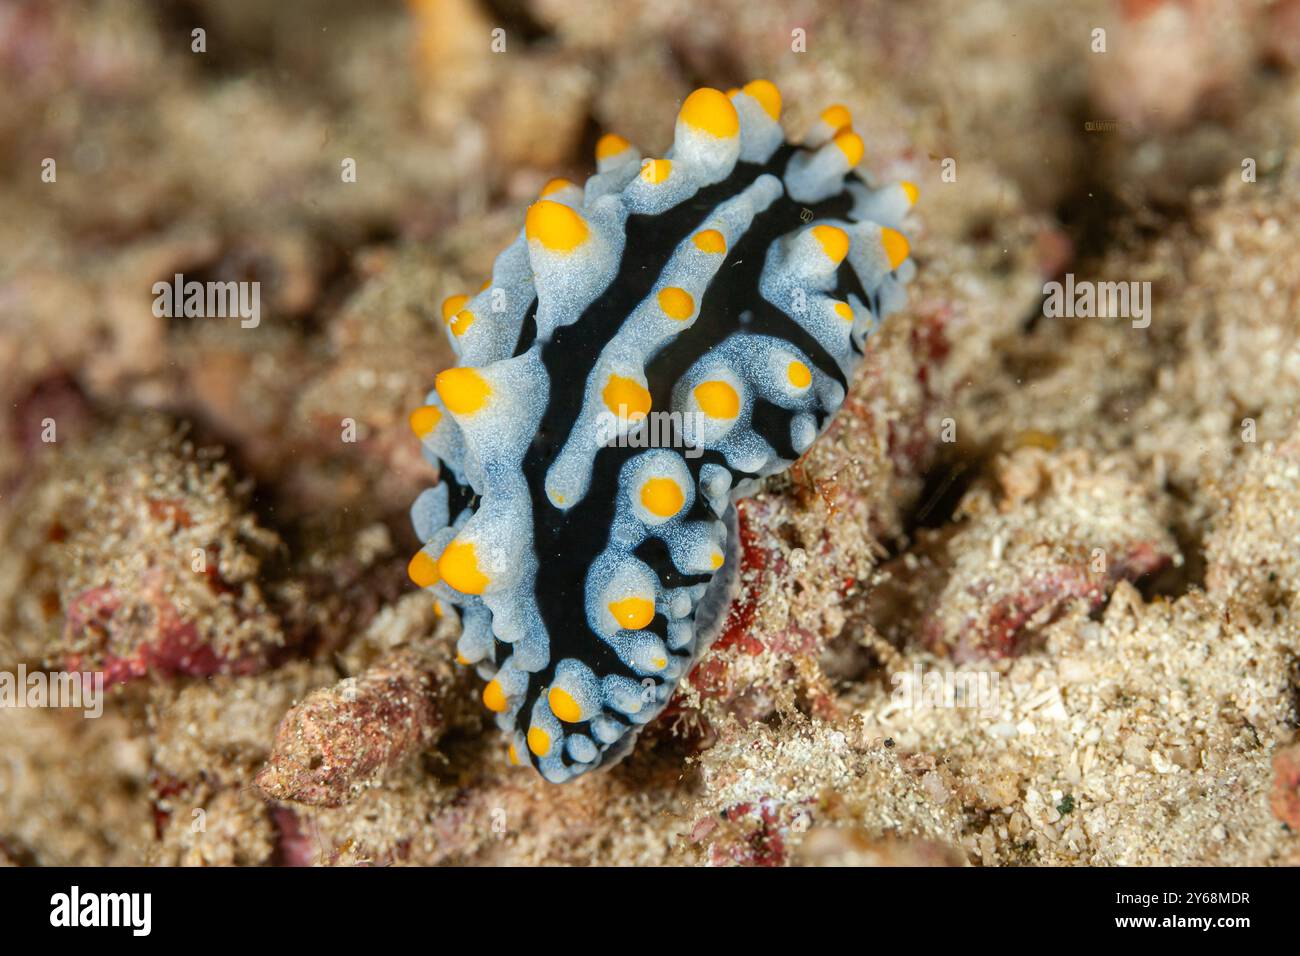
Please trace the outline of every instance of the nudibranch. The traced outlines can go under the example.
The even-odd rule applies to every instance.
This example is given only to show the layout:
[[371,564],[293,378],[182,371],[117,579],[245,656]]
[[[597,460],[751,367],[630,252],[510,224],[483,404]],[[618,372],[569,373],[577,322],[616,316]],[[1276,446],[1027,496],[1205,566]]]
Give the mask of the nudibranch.
[[855,172],[865,148],[844,106],[828,107],[800,144],[787,142],[780,122],[781,97],[774,84],[760,79],[728,93],[701,88],[683,100],[668,155],[644,159],[626,139],[607,133],[596,145],[597,172],[582,185],[555,178],[527,211],[522,232],[495,260],[491,278],[476,295],[447,298],[441,310],[458,363],[442,372],[410,422],[441,479],[417,498],[410,513],[422,546],[408,565],[411,580],[459,610],[462,627],[456,658],[487,681],[481,697],[508,738],[508,761],[529,762],[549,781],[562,782],[626,754],[641,727],[658,714],[718,629],[738,582],[734,501],[804,454],[842,402],[869,333],[904,302],[914,268],[900,224],[918,195],[907,181],[873,188]]

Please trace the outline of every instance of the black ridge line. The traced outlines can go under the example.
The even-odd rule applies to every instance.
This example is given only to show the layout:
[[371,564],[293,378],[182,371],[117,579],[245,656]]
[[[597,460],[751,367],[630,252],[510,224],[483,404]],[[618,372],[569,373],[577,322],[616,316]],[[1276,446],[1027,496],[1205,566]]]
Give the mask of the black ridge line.
[[[532,504],[533,542],[538,564],[535,593],[541,619],[549,636],[549,665],[530,675],[528,690],[516,716],[516,729],[524,731],[540,693],[551,683],[557,662],[570,657],[584,661],[598,675],[619,674],[641,684],[644,678],[620,659],[612,647],[587,627],[585,593],[586,571],[606,546],[619,492],[618,474],[625,463],[644,449],[605,447],[596,454],[589,490],[581,501],[565,512],[553,507],[544,491],[546,472],[563,445],[584,404],[587,377],[598,356],[639,303],[648,296],[672,252],[725,200],[737,195],[765,172],[780,176],[795,146],[785,143],[766,164],[739,163],[730,176],[659,215],[630,215],[627,222],[624,255],[613,280],[574,324],[558,329],[540,353],[550,384],[550,396],[536,435],[522,463]],[[669,409],[672,386],[696,359],[737,331],[781,337],[802,350],[824,372],[848,388],[844,371],[811,334],[758,294],[758,280],[770,243],[814,219],[847,218],[853,198],[846,192],[807,208],[783,194],[755,218],[708,285],[695,325],[668,344],[647,366],[653,409]],[[712,574],[684,575],[674,566],[664,541],[650,536],[634,553],[654,570],[665,588],[709,581]],[[789,442],[789,412],[763,402],[756,405],[754,426],[786,460],[797,458]],[[728,466],[720,452],[706,451],[697,458],[685,458],[696,492],[694,505],[681,520],[716,519],[698,488],[699,469],[708,462],[720,464],[736,478],[749,476]],[[535,301],[525,317],[516,355],[532,346],[536,336]],[[856,275],[846,261],[838,274],[839,288],[854,291],[868,302]],[[626,726],[632,724],[624,715],[608,709],[605,713]],[[565,729],[586,733],[589,721]],[[528,757],[535,766],[540,760],[528,750]]]

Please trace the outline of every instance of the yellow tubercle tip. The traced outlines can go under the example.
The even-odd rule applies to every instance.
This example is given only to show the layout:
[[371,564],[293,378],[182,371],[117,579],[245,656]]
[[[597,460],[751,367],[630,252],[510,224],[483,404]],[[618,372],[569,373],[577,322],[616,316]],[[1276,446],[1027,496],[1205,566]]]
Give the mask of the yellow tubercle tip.
[[653,185],[661,183],[668,179],[671,173],[672,163],[667,159],[646,159],[643,163],[640,175],[642,180]]
[[837,266],[842,262],[847,255],[850,243],[848,234],[838,227],[827,225],[812,226],[811,233],[818,242],[828,258]]
[[478,564],[477,555],[473,544],[453,539],[440,556],[437,563],[438,574],[449,586],[465,594],[482,594],[489,582],[489,578],[480,571]]
[[840,301],[835,301],[833,307],[835,313],[844,321],[850,323],[854,321],[854,314],[850,305],[846,302]]
[[508,757],[509,763],[513,766],[518,766],[520,763],[519,756],[514,744],[510,744],[508,747]]
[[442,318],[444,322],[448,322],[465,304],[469,299],[468,295],[461,294],[447,297],[443,302],[441,308]]
[[733,97],[741,91],[739,87],[729,87],[725,92],[728,98]]
[[865,149],[864,144],[860,136],[851,130],[844,130],[835,135],[833,141],[846,158],[850,169],[855,168],[862,159]]
[[527,737],[527,741],[530,751],[540,758],[546,756],[550,749],[551,745],[550,736],[541,727],[532,727],[528,732]]
[[717,551],[711,552],[710,561],[711,565],[714,570],[721,568],[725,560],[723,554]]
[[455,658],[456,663],[463,666],[471,664],[471,661],[464,657],[465,656],[458,651]]
[[449,324],[452,332],[457,338],[463,336],[470,327],[476,320],[474,313],[467,309],[462,309],[456,313]]
[[569,179],[558,177],[548,181],[542,189],[540,193],[540,198],[545,198],[555,193],[575,185]]
[[595,148],[596,157],[598,161],[610,158],[623,152],[630,147],[629,141],[615,133],[607,133],[600,137]]
[[490,287],[492,282],[492,278],[486,278],[479,288],[479,292],[486,290]]
[[675,287],[669,287],[660,291],[657,298],[660,308],[669,318],[679,321],[684,321],[690,319],[694,312],[695,305],[693,297],[683,289]]
[[487,382],[475,369],[467,367],[455,367],[444,370],[435,377],[435,389],[447,408],[455,414],[471,414],[481,409],[486,403],[491,393],[491,388]]
[[660,657],[652,660],[651,663],[655,670],[662,670],[667,666],[667,662],[666,658]]
[[498,713],[504,712],[508,707],[508,701],[503,689],[497,680],[493,679],[485,686],[482,696],[484,705],[491,711]]
[[548,703],[553,714],[562,721],[568,723],[576,723],[582,720],[581,708],[573,697],[560,687],[551,687],[548,693]]
[[629,630],[641,630],[652,622],[655,610],[653,601],[642,597],[629,597],[612,602],[607,606],[621,628]]
[[897,269],[910,253],[910,244],[903,234],[889,227],[881,227],[881,240],[890,264],[891,269]]
[[687,125],[714,137],[724,139],[736,136],[739,131],[739,118],[734,106],[725,94],[715,89],[706,87],[696,90],[690,94],[683,103],[679,116]]
[[837,131],[852,125],[852,117],[850,112],[844,105],[836,104],[824,109],[820,115],[820,120],[833,130]]
[[707,415],[716,419],[732,419],[738,415],[740,407],[740,397],[732,385],[724,380],[705,381],[694,388],[694,395],[702,411]]
[[919,196],[919,189],[913,182],[907,181],[901,181],[899,185],[902,189],[907,197],[910,206],[914,206],[918,200]]
[[642,505],[653,514],[659,517],[668,518],[677,514],[684,506],[684,495],[677,481],[670,478],[651,478],[642,485],[640,495]]
[[426,405],[412,411],[409,417],[409,425],[416,436],[422,439],[435,430],[442,418],[442,411],[435,405]]
[[412,557],[408,565],[408,575],[413,583],[422,588],[430,587],[439,581],[439,574],[436,562],[427,552],[420,550]]
[[725,237],[720,231],[713,229],[705,229],[693,235],[693,242],[696,247],[705,253],[718,254],[725,253],[727,249]]
[[786,372],[789,383],[796,388],[803,389],[808,387],[811,383],[811,372],[807,365],[797,360],[789,362]]
[[602,398],[608,410],[614,414],[622,416],[630,420],[644,418],[650,411],[652,399],[648,390],[633,379],[611,374],[602,392]]
[[773,120],[780,120],[782,108],[782,100],[780,92],[774,84],[769,81],[760,79],[752,81],[743,87],[744,92],[756,100]]
[[530,241],[536,241],[551,252],[570,252],[588,240],[590,231],[586,221],[570,207],[558,202],[542,199],[530,206],[526,215],[525,234]]

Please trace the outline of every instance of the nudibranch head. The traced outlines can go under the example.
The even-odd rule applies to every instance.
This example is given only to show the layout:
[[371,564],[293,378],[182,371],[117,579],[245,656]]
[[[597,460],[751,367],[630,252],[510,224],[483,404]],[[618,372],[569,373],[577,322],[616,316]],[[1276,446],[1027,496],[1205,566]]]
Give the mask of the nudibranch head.
[[845,106],[826,108],[799,145],[784,139],[781,94],[771,82],[758,79],[728,93],[706,88],[693,92],[680,107],[672,148],[665,156],[644,158],[625,138],[609,132],[596,144],[597,173],[581,185],[554,178],[529,208],[517,239],[497,258],[490,281],[475,296],[452,295],[441,311],[458,364],[442,372],[410,425],[442,476],[412,506],[412,521],[423,546],[408,565],[412,580],[461,612],[457,660],[475,667],[484,680],[483,702],[507,736],[508,763],[531,763],[548,781],[561,782],[617,759],[664,706],[716,632],[738,578],[733,500],[804,453],[842,402],[869,335],[884,316],[902,306],[914,268],[901,224],[918,195],[909,181],[872,188],[853,171],[867,151]]

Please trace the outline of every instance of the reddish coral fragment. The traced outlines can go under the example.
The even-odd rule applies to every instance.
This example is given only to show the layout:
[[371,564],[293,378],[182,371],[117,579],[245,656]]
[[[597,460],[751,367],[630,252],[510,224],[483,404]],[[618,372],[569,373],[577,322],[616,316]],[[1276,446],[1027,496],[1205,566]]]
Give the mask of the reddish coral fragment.
[[145,629],[139,628],[140,608],[138,601],[127,609],[113,586],[91,588],[72,600],[67,611],[64,632],[64,647],[80,649],[63,655],[64,667],[70,671],[93,670],[103,672],[106,685],[121,684],[147,675],[204,677],[219,674],[248,675],[266,668],[268,661],[264,648],[250,648],[240,656],[224,657],[200,635],[196,622],[186,619],[175,605],[163,596],[160,588],[146,588],[142,594],[153,625]]
[[1273,757],[1274,781],[1270,796],[1270,806],[1275,817],[1284,823],[1294,831],[1300,831],[1300,743],[1278,748]]
[[[776,806],[772,800],[762,799],[755,804],[741,803],[723,810],[721,816],[733,830],[723,839],[715,839],[709,850],[712,865],[737,865],[763,867],[785,866],[787,853]],[[703,831],[702,836],[711,835],[713,827]]]
[[1031,446],[1017,450],[996,466],[1000,498],[979,487],[967,495],[959,510],[968,520],[946,535],[924,539],[923,550],[915,555],[917,568],[928,569],[921,575],[904,559],[893,566],[904,589],[912,591],[911,602],[922,614],[921,637],[931,648],[963,660],[1013,656],[1027,649],[1031,637],[1081,600],[1091,610],[1100,606],[1120,580],[1133,581],[1164,569],[1176,559],[1177,547],[1159,517],[1156,496],[1131,476],[1079,452],[1057,452]]
[[727,660],[717,652],[734,648],[741,653],[755,655],[762,653],[764,646],[751,632],[757,607],[757,596],[762,590],[775,555],[760,545],[755,524],[771,506],[761,499],[743,499],[736,504],[740,562],[741,589],[732,603],[721,632],[713,646],[714,653],[706,655],[689,675],[690,683],[707,696],[719,696],[727,691]]
[[301,822],[294,811],[286,807],[274,807],[271,811],[271,817],[277,835],[276,856],[275,863],[280,866],[297,867],[310,867],[315,859],[315,847],[309,835],[305,833]]
[[411,655],[398,654],[377,664],[361,676],[315,692],[284,716],[278,728],[270,761],[256,778],[256,785],[271,798],[322,806],[341,806],[368,780],[436,741],[444,727],[435,680]]

